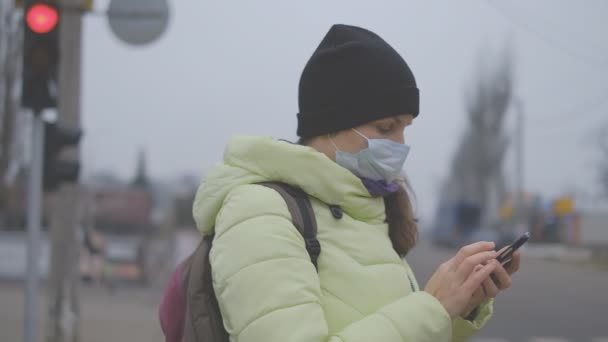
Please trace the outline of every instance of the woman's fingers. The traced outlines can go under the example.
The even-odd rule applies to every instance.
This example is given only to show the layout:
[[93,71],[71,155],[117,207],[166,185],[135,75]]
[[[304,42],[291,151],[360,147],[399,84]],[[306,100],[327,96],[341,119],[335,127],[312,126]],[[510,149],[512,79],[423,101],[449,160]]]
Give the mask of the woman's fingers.
[[511,285],[511,277],[509,273],[507,271],[502,265],[498,264],[496,269],[493,273],[493,274],[498,282],[496,285],[497,285],[500,290],[504,290],[509,288]]
[[495,262],[490,262],[482,267],[479,271],[471,273],[463,284],[462,290],[466,291],[472,295],[482,284],[496,268],[499,264]]
[[496,245],[492,242],[487,242],[481,241],[483,242],[478,242],[462,247],[456,255],[452,259],[452,265],[451,265],[454,269],[458,268],[463,261],[467,258],[471,256],[482,252],[493,251]]
[[500,290],[491,278],[486,278],[483,283],[482,286],[485,290],[486,298],[494,298],[499,294]]
[[470,273],[472,273],[477,266],[485,264],[495,258],[497,254],[495,251],[488,251],[484,252],[481,252],[470,256],[466,258],[461,262],[459,267],[456,270],[459,274],[461,280],[463,281],[467,278]]
[[519,251],[515,251],[513,255],[511,261],[504,266],[507,272],[511,275],[518,271],[520,267],[521,259],[521,254]]

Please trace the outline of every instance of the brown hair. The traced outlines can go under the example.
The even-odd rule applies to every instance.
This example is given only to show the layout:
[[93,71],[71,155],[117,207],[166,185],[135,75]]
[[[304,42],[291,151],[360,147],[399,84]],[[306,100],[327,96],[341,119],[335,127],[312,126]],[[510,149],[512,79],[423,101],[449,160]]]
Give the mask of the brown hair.
[[416,245],[418,235],[417,222],[414,216],[412,204],[408,190],[412,188],[406,180],[404,185],[400,186],[398,191],[384,197],[386,217],[386,221],[389,227],[389,234],[393,247],[398,254],[402,257],[406,256],[409,251]]
[[[394,250],[398,253],[400,257],[404,257],[415,245],[417,241],[418,235],[417,221],[414,215],[412,203],[410,199],[411,187],[408,181],[404,180],[397,192],[388,195],[384,197],[386,221],[389,227],[389,234]],[[308,145],[311,139],[299,139],[297,143],[301,145]]]

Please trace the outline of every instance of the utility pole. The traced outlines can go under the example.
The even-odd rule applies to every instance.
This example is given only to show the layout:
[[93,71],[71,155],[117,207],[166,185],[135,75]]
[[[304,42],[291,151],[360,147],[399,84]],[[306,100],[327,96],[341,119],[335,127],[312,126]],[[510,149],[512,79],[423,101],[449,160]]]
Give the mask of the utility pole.
[[24,3],[24,17],[23,56],[21,104],[24,108],[30,109],[33,115],[32,144],[32,154],[29,169],[27,224],[28,237],[27,242],[27,263],[25,289],[24,342],[39,342],[40,321],[39,270],[39,262],[43,177],[44,162],[45,124],[41,117],[43,110],[55,108],[57,103],[55,93],[51,89],[56,80],[56,73],[58,58],[57,36],[58,12],[54,4],[39,1],[29,0]]
[[31,158],[29,170],[27,223],[27,246],[25,308],[24,335],[25,342],[37,342],[39,330],[39,297],[39,262],[41,219],[42,195],[42,167],[44,132],[44,123],[41,118],[39,113],[34,112],[32,133]]
[[517,143],[516,152],[516,190],[517,192],[515,200],[515,216],[518,224],[523,223],[524,217],[523,218],[524,210],[524,151],[524,112],[522,100],[518,97],[516,97],[514,102],[516,111],[516,145]]
[[[48,291],[48,311],[47,342],[77,342],[79,338],[79,324],[80,320],[78,260],[80,243],[78,237],[78,230],[81,212],[80,189],[78,182],[69,182],[59,186],[53,197],[53,207],[50,214],[51,260],[50,265]],[[62,19],[60,23],[59,43],[61,54],[59,69],[59,83],[58,124],[68,127],[80,127],[80,119],[81,67],[82,15],[81,11],[71,11],[65,9],[74,8],[81,8],[85,5],[83,0],[61,0],[60,5]],[[79,157],[78,145],[74,144],[65,156],[72,160],[78,161]]]

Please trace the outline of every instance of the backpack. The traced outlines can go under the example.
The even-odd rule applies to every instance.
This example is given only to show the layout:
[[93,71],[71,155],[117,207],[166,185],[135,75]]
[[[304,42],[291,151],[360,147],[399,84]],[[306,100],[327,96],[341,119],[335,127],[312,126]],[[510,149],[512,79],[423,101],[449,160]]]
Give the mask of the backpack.
[[[211,267],[209,257],[214,235],[202,237],[203,238],[193,253],[179,266],[176,272],[181,272],[181,281],[185,304],[185,312],[177,312],[181,317],[172,317],[172,319],[183,319],[183,329],[182,342],[229,342],[229,337],[224,327],[222,318],[212,284]],[[293,223],[304,239],[306,249],[315,268],[317,267],[317,260],[321,250],[319,242],[316,237],[317,229],[316,219],[308,195],[300,189],[284,183],[274,182],[263,182],[258,184],[272,189],[278,192],[286,203],[292,218]]]

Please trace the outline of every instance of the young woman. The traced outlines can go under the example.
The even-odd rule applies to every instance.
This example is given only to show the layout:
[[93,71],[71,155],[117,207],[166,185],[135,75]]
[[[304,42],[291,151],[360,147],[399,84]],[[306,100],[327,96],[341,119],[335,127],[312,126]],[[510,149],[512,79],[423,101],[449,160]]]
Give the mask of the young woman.
[[[194,205],[194,216],[201,234],[214,236],[210,257],[213,284],[226,329],[232,342],[387,341],[412,342],[463,341],[484,326],[492,312],[492,298],[511,284],[511,274],[519,268],[519,253],[507,269],[494,260],[497,254],[492,242],[480,242],[465,247],[438,268],[424,288],[420,288],[405,258],[416,242],[417,230],[411,204],[400,176],[409,148],[405,143],[405,131],[419,114],[419,93],[413,73],[400,55],[379,36],[365,29],[346,25],[333,25],[303,70],[299,87],[298,144],[262,137],[233,137],[227,146],[223,162],[212,169],[199,189]],[[285,202],[276,191],[257,184],[266,181],[275,181],[297,186],[309,195],[316,218],[321,251],[316,269],[311,261],[301,234],[295,229]],[[493,272],[499,282],[495,285],[490,276]]]

